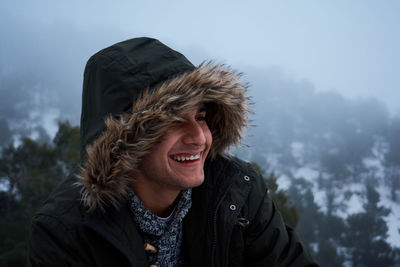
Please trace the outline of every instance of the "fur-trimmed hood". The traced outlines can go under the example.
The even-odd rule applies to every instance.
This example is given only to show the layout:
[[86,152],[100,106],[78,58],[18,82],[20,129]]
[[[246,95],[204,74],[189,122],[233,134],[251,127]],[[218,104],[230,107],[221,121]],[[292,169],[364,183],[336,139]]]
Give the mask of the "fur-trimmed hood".
[[97,53],[89,60],[85,70],[81,124],[81,147],[82,165],[78,178],[78,183],[82,188],[82,201],[89,210],[103,210],[107,207],[117,208],[126,195],[128,187],[132,179],[131,174],[137,170],[140,161],[146,155],[174,121],[180,120],[199,102],[208,103],[207,122],[212,134],[213,140],[208,161],[218,155],[224,156],[226,150],[230,145],[239,143],[244,128],[247,124],[248,107],[245,86],[239,82],[240,75],[225,66],[208,63],[195,67],[182,55],[154,39],[146,38],[137,38],[116,44]]

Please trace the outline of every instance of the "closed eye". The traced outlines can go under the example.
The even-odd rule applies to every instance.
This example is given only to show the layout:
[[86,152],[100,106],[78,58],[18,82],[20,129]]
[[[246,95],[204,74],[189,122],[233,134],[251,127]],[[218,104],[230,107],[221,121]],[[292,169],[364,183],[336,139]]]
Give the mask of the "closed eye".
[[199,116],[201,117],[196,117],[197,122],[198,121],[202,121],[206,120],[206,117],[204,116]]
[[197,114],[195,118],[196,121],[205,121],[206,119],[206,113],[204,112],[200,112],[202,113]]

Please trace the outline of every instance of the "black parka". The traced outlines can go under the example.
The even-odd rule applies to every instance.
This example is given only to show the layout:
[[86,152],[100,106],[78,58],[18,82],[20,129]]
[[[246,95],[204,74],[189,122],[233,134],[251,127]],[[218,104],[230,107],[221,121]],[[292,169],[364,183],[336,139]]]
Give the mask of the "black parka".
[[205,182],[200,186],[193,189],[191,209],[183,221],[183,249],[188,265],[194,266],[316,266],[291,228],[285,226],[268,193],[264,181],[247,163],[225,154],[226,148],[240,141],[241,132],[247,121],[247,107],[244,86],[238,82],[238,75],[223,66],[204,64],[196,68],[182,55],[153,39],[139,38],[116,44],[97,53],[88,62],[85,72],[81,126],[81,145],[82,164],[80,169],[57,188],[33,219],[32,228],[29,244],[28,266],[148,266],[142,241],[126,199],[127,187],[132,180],[132,171],[136,170],[141,158],[148,153],[172,122],[180,119],[198,102],[207,102],[209,107],[207,122],[213,136],[213,143],[205,167]]

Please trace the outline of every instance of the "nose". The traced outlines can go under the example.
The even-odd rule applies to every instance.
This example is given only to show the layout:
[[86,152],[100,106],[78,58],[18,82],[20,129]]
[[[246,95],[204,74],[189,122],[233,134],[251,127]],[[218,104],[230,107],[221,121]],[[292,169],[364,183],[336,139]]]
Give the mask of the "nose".
[[203,127],[198,121],[194,120],[187,122],[187,123],[184,136],[183,141],[185,144],[189,144],[199,146],[206,144],[206,138]]

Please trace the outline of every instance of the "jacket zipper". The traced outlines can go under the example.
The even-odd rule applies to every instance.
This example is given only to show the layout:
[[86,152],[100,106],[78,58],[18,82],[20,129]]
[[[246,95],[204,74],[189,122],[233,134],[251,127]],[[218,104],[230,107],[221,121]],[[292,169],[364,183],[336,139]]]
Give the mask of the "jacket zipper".
[[211,256],[211,267],[212,267],[216,266],[214,264],[215,258],[216,246],[217,240],[216,242],[217,234],[217,213],[220,205],[225,197],[231,186],[231,183],[228,188],[227,188],[222,196],[219,200],[214,211],[213,216],[213,231],[212,242],[211,249],[212,247]]
[[213,216],[213,229],[212,244],[211,249],[212,247],[211,256],[211,267],[214,267],[214,261],[216,246],[216,221],[217,223],[216,214],[216,209]]

